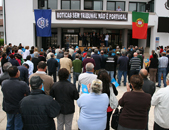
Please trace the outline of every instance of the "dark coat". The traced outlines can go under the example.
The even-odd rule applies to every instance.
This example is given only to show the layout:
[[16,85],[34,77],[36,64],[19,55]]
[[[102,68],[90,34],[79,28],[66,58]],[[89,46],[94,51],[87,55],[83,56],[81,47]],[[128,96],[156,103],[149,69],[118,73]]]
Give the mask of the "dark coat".
[[28,85],[28,69],[24,66],[19,66],[17,67],[20,72],[20,80],[25,81]]
[[52,87],[51,92],[50,90],[50,95],[55,98],[56,102],[57,100],[61,106],[61,112],[60,110],[61,114],[67,115],[65,114],[71,114],[75,112],[75,109],[74,100],[77,100],[79,97],[79,95],[75,85],[66,80],[63,81],[55,82],[53,86]]
[[154,82],[149,80],[146,78],[143,79],[144,84],[143,82],[143,87],[142,88],[144,92],[150,94],[152,96],[154,93],[156,89],[155,83]]
[[95,61],[95,63],[96,65],[94,69],[97,70],[101,69],[101,64],[102,60],[100,55],[96,54],[94,54],[91,56]]
[[55,58],[51,58],[47,61],[48,71],[51,72],[56,72],[56,67],[58,67],[58,63],[57,60],[53,59]]
[[2,83],[2,89],[1,89],[3,93],[4,98],[3,99],[3,110],[7,113],[11,114],[15,114],[19,112],[19,102],[23,99],[25,95],[29,95],[30,91],[30,89],[27,84],[23,81],[19,81],[19,79],[17,78],[9,78],[11,79],[4,80]]
[[8,59],[2,58],[1,63],[2,69],[4,73],[3,65],[7,62],[8,62]]
[[15,59],[10,59],[9,61],[12,65],[13,66],[20,66],[17,60]]
[[35,57],[32,58],[32,63],[34,64],[34,68],[33,72],[34,74],[37,70],[37,66],[40,61],[40,59]]
[[30,95],[22,99],[20,103],[20,110],[22,117],[24,126],[24,130],[55,130],[55,124],[53,118],[55,118],[59,113],[60,109],[60,105],[51,97],[45,94],[42,90],[38,89],[36,90],[32,90]]

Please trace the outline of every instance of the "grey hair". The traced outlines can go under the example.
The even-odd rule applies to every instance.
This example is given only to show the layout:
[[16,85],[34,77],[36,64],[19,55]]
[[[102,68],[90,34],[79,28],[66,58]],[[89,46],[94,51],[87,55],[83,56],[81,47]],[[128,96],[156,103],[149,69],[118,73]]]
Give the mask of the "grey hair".
[[103,88],[102,83],[102,81],[98,79],[94,79],[96,80],[93,80],[90,88],[92,90],[90,91],[97,94],[101,94]]
[[36,59],[39,55],[39,53],[38,52],[34,52],[34,57],[36,57]]
[[91,70],[95,67],[94,66],[93,64],[89,62],[90,63],[87,63],[85,67],[86,69],[86,71],[93,71]]
[[49,55],[51,56],[52,59],[54,56],[54,54]]
[[98,49],[95,49],[94,52],[96,54],[98,54]]
[[9,62],[6,62],[3,66],[4,71],[7,72],[8,68],[12,66],[13,65]]

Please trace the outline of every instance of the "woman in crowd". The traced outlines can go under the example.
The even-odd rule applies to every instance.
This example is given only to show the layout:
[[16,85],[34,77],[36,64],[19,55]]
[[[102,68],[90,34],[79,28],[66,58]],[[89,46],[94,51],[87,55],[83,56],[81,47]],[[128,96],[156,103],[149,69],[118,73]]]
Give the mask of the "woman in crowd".
[[78,126],[80,130],[105,130],[106,126],[107,116],[107,108],[109,103],[109,99],[107,95],[108,94],[103,93],[102,95],[102,89],[103,89],[102,85],[102,81],[98,79],[94,79],[96,80],[93,80],[91,86],[89,83],[88,88],[90,89],[88,89],[90,93],[88,94],[82,94],[78,100],[77,101],[78,106],[81,108],[80,116],[78,122]]
[[44,54],[41,50],[39,53],[39,57],[38,57],[40,61],[42,61],[46,62],[46,57],[45,59]]
[[130,88],[128,84],[127,87],[127,91],[122,97],[119,101],[119,105],[122,107],[123,107],[122,113],[120,114],[119,121],[118,130],[132,130],[130,129],[139,130],[145,130],[146,126],[147,126],[148,114],[148,109],[150,108],[151,96],[150,94],[144,93],[143,89],[142,91],[143,79],[138,75],[133,75],[132,77],[131,75],[130,81],[133,91],[130,91]]
[[[111,81],[110,77],[107,72],[106,70],[100,70],[98,74],[98,79],[100,79],[101,80],[103,84],[103,88],[102,93],[106,93],[108,96],[110,100],[110,87],[112,87],[113,91],[116,96],[118,95],[118,92],[114,84],[111,83]],[[107,120],[106,129],[104,130],[109,130],[110,128],[109,123],[111,115],[114,108],[115,109],[114,107],[113,109],[110,107],[110,103],[107,109]],[[116,107],[118,105],[118,103],[117,99],[113,101],[113,105],[114,103]]]
[[149,68],[150,80],[154,82],[155,84],[156,82],[156,78],[158,66],[158,60],[157,55],[155,52],[153,55],[153,59],[152,57],[149,61]]

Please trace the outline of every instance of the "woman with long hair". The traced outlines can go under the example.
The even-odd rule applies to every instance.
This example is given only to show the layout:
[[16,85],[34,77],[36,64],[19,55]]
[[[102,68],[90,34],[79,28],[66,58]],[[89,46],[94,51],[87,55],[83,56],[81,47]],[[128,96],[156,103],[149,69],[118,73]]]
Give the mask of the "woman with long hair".
[[[114,84],[111,83],[111,79],[106,70],[100,70],[98,74],[98,79],[100,79],[102,81],[103,85],[102,93],[106,93],[108,96],[110,100],[110,87],[112,87],[115,95],[117,96],[118,94],[118,92]],[[113,109],[110,107],[110,103],[107,109],[107,120],[106,129],[104,130],[109,130],[110,128],[109,124],[110,118],[112,114]]]

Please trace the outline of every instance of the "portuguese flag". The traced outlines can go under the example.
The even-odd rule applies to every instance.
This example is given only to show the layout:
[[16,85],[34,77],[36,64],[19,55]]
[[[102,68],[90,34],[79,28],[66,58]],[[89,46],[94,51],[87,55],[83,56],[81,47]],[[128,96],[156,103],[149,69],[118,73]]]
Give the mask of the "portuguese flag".
[[137,39],[146,39],[147,37],[148,22],[149,13],[137,12],[132,12],[132,38]]

